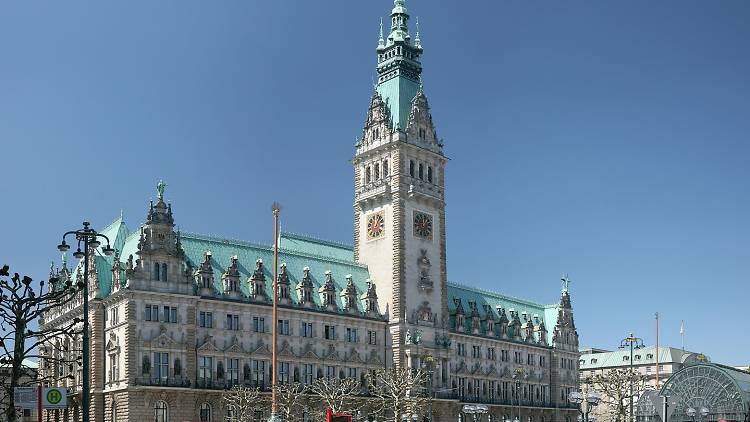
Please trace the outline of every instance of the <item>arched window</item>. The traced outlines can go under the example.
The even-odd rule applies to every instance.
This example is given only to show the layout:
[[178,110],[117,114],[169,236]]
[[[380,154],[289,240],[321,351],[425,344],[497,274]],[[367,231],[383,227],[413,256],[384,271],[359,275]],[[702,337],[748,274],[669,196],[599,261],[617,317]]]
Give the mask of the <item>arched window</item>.
[[153,276],[156,281],[159,281],[160,279],[160,268],[159,263],[154,263],[154,272]]
[[423,168],[423,164],[421,163],[420,162],[418,169],[418,176],[420,180],[423,180],[424,176]]
[[229,405],[226,410],[225,418],[225,422],[236,422],[237,420],[237,413],[234,407],[235,406]]
[[154,408],[154,422],[168,422],[168,407],[166,402],[160,400],[155,403]]
[[428,166],[427,177],[428,182],[431,183],[433,182],[433,174],[432,167],[430,166]]
[[368,184],[371,182],[371,170],[370,166],[367,166],[365,172],[365,183],[369,183]]
[[111,422],[117,422],[117,404],[114,400],[111,405]]
[[410,160],[409,165],[409,171],[410,177],[414,177],[415,175],[415,164],[413,160]]
[[374,179],[377,180],[380,178],[380,165],[379,163],[375,163],[374,166]]
[[211,420],[211,406],[207,403],[203,403],[200,407],[199,417],[200,422],[210,422]]
[[384,160],[383,165],[383,177],[388,177],[389,173],[389,164],[388,160]]
[[167,264],[165,263],[162,264],[161,277],[161,281],[167,281]]

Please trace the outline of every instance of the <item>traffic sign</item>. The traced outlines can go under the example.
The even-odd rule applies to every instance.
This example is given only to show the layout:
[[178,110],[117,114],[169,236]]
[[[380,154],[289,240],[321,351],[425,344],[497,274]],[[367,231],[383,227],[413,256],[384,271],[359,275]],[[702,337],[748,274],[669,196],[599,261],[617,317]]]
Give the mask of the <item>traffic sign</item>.
[[42,407],[48,409],[63,409],[67,407],[67,389],[58,387],[46,387],[42,389]]

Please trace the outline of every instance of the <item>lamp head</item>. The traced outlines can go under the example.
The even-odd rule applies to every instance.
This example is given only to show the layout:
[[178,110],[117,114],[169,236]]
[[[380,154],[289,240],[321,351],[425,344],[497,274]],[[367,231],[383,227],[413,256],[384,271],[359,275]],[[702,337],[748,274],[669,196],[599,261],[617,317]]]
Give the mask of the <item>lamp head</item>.
[[94,248],[98,248],[101,244],[101,242],[95,237],[89,241],[89,245],[93,247]]
[[577,391],[574,391],[570,393],[567,400],[574,404],[579,405],[584,401],[584,397],[582,393]]
[[79,247],[76,252],[73,253],[73,255],[75,258],[80,260],[80,259],[84,258],[85,255],[84,254]]
[[685,412],[687,416],[691,417],[691,418],[696,416],[697,412],[695,408],[691,407],[688,407]]
[[103,253],[107,256],[111,256],[114,254],[115,250],[108,244],[107,245],[104,249],[103,247]]
[[70,247],[63,239],[62,243],[57,246],[58,250],[61,252],[67,252],[70,248]]
[[708,408],[706,407],[701,407],[700,412],[700,413],[703,417],[707,417],[708,416],[710,412]]

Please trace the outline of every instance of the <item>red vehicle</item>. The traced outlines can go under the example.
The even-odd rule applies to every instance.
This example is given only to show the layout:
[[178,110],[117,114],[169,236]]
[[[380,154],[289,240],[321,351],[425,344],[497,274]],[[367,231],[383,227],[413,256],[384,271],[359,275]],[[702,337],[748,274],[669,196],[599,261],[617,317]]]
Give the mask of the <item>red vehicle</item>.
[[347,413],[334,413],[330,408],[326,408],[326,422],[352,422],[352,415]]

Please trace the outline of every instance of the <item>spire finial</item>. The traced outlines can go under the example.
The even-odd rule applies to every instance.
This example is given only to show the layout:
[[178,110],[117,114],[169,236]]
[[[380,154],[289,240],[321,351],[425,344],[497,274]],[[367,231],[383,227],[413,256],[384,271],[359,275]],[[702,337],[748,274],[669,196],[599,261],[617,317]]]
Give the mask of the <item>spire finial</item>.
[[415,41],[415,45],[417,48],[421,48],[421,44],[419,28],[419,18],[417,15],[415,22],[416,28]]
[[380,21],[379,37],[378,42],[378,47],[384,47],[385,45],[384,35],[383,28],[383,20],[381,16]]

